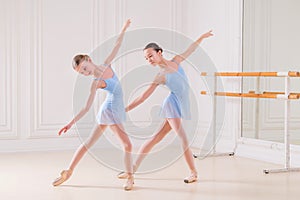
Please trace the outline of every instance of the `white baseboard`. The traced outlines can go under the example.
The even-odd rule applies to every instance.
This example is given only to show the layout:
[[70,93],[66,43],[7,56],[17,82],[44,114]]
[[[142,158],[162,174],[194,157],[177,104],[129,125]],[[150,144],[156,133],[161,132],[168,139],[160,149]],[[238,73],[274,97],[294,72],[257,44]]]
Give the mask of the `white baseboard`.
[[[247,139],[243,138],[239,142],[237,146],[236,155],[239,156],[253,159],[271,163],[284,165],[285,163],[285,158],[284,145],[285,144],[266,141]],[[300,166],[300,148],[299,146],[291,145],[291,167],[295,167]]]
[[[266,141],[243,138],[238,141],[236,146],[233,139],[223,138],[217,143],[216,148],[216,153],[229,153],[234,152],[234,155],[241,157],[243,157],[271,163],[278,164],[284,166],[285,162],[285,156],[284,145],[283,143],[279,143]],[[290,163],[291,167],[300,167],[300,145],[291,145],[291,161]],[[198,154],[196,153],[203,151],[209,151],[206,149],[204,149],[198,145],[193,145],[194,153]]]
[[71,150],[75,149],[81,144],[80,139],[75,137],[76,138],[61,138],[33,139],[11,140],[0,140],[0,153],[25,152],[44,151],[50,151],[67,150]]
[[[28,152],[35,152],[54,151],[75,150],[82,144],[84,140],[80,137],[59,137],[57,138],[34,138],[22,139],[14,140],[16,139],[6,140],[0,140],[0,153]],[[106,135],[102,135],[96,143],[92,148],[98,149],[107,148],[115,148],[116,145],[119,148],[123,148],[121,143],[117,137],[113,134],[106,133]],[[176,133],[172,133],[167,136],[159,143],[155,147],[177,146],[181,144],[176,137]],[[146,140],[139,140],[131,139],[132,144],[134,149],[139,149]]]

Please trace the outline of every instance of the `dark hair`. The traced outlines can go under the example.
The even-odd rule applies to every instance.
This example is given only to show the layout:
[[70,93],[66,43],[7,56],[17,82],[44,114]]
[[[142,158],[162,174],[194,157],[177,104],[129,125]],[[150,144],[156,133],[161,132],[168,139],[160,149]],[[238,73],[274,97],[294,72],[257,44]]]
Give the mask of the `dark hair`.
[[144,49],[145,50],[151,48],[152,48],[157,52],[161,51],[162,53],[163,51],[163,50],[160,46],[155,43],[149,43],[149,45],[148,43]]
[[72,65],[74,69],[82,62],[85,60],[88,60],[90,57],[88,55],[84,55],[80,54],[78,55],[76,55],[73,59]]

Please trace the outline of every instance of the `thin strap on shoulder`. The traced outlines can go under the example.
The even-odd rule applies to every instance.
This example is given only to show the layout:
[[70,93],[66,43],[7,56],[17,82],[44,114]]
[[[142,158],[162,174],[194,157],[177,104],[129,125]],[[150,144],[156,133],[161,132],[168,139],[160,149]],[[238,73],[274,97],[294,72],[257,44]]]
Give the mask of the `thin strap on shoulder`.
[[170,60],[175,63],[179,66],[180,64],[176,61],[174,59]]
[[94,81],[100,81],[104,79],[101,78],[94,78]]
[[102,66],[107,67],[111,67],[111,64],[107,64],[103,63]]

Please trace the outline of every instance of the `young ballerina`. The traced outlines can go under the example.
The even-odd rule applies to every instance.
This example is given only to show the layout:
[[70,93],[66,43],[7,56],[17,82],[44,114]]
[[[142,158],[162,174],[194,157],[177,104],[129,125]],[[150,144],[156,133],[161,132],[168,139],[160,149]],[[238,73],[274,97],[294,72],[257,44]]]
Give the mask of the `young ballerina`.
[[[159,142],[166,136],[169,131],[173,129],[177,133],[181,140],[184,156],[191,172],[189,176],[184,179],[184,183],[191,183],[197,181],[197,173],[191,150],[190,150],[186,134],[182,126],[182,119],[190,119],[189,94],[188,90],[189,90],[188,80],[183,69],[180,64],[183,61],[194,52],[203,39],[207,38],[213,35],[211,30],[204,34],[193,43],[189,47],[186,51],[179,55],[177,55],[171,60],[165,59],[162,55],[163,50],[155,43],[149,43],[144,49],[144,54],[147,61],[153,66],[157,65],[162,69],[160,71],[146,91],[126,107],[126,112],[131,110],[146,100],[154,91],[158,85],[163,84],[167,86],[171,91],[169,96],[164,100],[160,114],[165,119],[159,131],[149,140],[144,143],[139,151],[137,160],[133,166],[133,172],[137,171],[138,168],[148,152]],[[125,172],[121,172],[118,176],[120,178],[128,178],[129,174]]]
[[108,93],[97,115],[97,120],[98,124],[93,132],[89,137],[76,151],[70,164],[68,169],[62,171],[59,177],[53,182],[53,186],[57,186],[69,179],[78,163],[90,147],[95,143],[105,130],[109,126],[114,133],[119,137],[124,147],[125,153],[125,167],[128,174],[127,181],[124,185],[124,190],[131,190],[133,187],[133,182],[132,155],[131,157],[132,146],[128,136],[124,131],[122,123],[125,119],[125,110],[123,102],[123,97],[121,85],[111,66],[111,63],[115,57],[120,47],[126,30],[130,24],[130,20],[127,20],[125,23],[113,49],[102,65],[95,65],[88,55],[78,55],[73,58],[73,67],[77,72],[86,76],[93,76],[94,80],[91,85],[89,97],[85,106],[71,121],[71,122],[64,127],[59,131],[59,135],[67,131],[88,112],[94,100],[97,89],[105,89]]

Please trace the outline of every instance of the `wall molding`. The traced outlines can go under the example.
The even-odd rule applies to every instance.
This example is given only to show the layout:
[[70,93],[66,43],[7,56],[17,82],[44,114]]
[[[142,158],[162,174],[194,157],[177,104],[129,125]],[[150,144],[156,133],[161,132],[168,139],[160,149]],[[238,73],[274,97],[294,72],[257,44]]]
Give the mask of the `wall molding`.
[[[16,85],[12,85],[12,100],[16,99],[18,107],[13,107],[15,115],[11,121],[19,124],[13,125],[12,134],[20,134],[13,137],[21,137],[14,140],[3,140],[4,146],[13,151],[15,146],[15,151],[32,150],[36,151],[41,150],[51,150],[51,148],[59,148],[64,149],[64,141],[69,142],[70,148],[76,148],[72,144],[77,138],[75,127],[68,136],[58,139],[55,132],[65,124],[61,123],[52,123],[44,117],[48,116],[44,108],[43,93],[43,85],[47,84],[43,79],[45,75],[43,66],[45,61],[43,57],[43,44],[46,40],[43,30],[43,28],[48,25],[43,23],[46,11],[43,6],[47,2],[36,0],[31,0],[30,2],[22,3],[19,8],[22,12],[17,12],[19,20],[25,21],[26,19],[29,26],[26,28],[22,26],[22,30],[25,29],[28,33],[17,35],[16,43],[18,51],[18,58],[12,62],[17,62],[16,69],[17,74],[12,71],[10,75],[18,74],[17,78],[12,77],[11,80],[17,80],[21,78]],[[109,30],[115,29],[115,33],[118,34],[121,27],[128,14],[128,8],[125,1],[103,1],[91,0],[92,5],[91,12],[91,18],[93,27],[92,32],[92,47],[96,46],[105,39]],[[231,64],[238,67],[237,63],[238,61],[235,54],[237,50],[239,39],[237,33],[238,28],[236,18],[238,13],[237,6],[241,3],[229,2],[226,8],[226,22],[231,24],[226,31],[228,42],[234,44],[230,49],[230,55],[225,64]],[[169,12],[165,17],[165,25],[178,32],[183,32],[186,25],[184,19],[186,19],[185,1],[181,0],[170,0],[166,4],[170,5]],[[224,138],[228,140],[233,138],[231,126],[235,126],[234,131],[236,130],[237,124],[229,122],[223,130]],[[105,30],[100,24],[104,24],[107,27],[112,26],[105,17],[116,20],[116,24],[110,29]],[[234,114],[235,110],[236,102],[229,101],[229,114]],[[201,121],[197,129],[202,130],[206,130],[210,124]],[[105,10],[106,6],[115,13],[105,16]],[[232,88],[237,88],[236,82],[230,83]],[[91,125],[87,123],[84,130],[88,131]],[[24,70],[20,64],[26,62],[26,67]],[[21,43],[23,53],[18,49]],[[238,37],[231,37],[232,32]],[[23,103],[23,98],[26,105],[24,108]],[[237,114],[233,118],[240,118]],[[14,46],[7,50],[11,51]],[[24,12],[22,5],[26,8]],[[25,40],[30,39],[25,42],[19,40]],[[12,0],[16,3],[19,0]],[[194,12],[199,12],[196,8]],[[160,124],[156,124],[158,129]],[[11,37],[9,32],[7,36]],[[134,122],[138,124],[143,122]],[[18,34],[16,30],[14,34]],[[8,59],[12,59],[11,55]],[[12,145],[10,149],[8,145]],[[121,68],[120,70],[126,70]]]
[[[19,32],[19,28],[18,23],[20,19],[19,8],[16,1],[5,1],[3,7],[3,16],[0,20],[3,20],[3,38],[4,44],[3,48],[4,56],[4,62],[2,66],[4,72],[3,74],[4,76],[2,80],[3,82],[3,96],[4,104],[2,105],[3,111],[0,115],[4,114],[4,123],[0,124],[0,139],[14,139],[18,137],[17,129],[17,117],[18,119],[17,110],[17,100],[18,96],[17,93],[18,87],[15,80],[19,80],[17,76],[20,62],[20,55],[19,51],[20,41],[18,40]],[[8,15],[14,11],[12,10],[18,10],[14,16]],[[12,59],[14,57],[17,59]]]
[[[30,64],[31,68],[30,79],[30,89],[31,87],[30,98],[31,105],[30,114],[30,129],[28,137],[33,139],[40,138],[52,138],[57,136],[52,132],[57,131],[66,124],[63,123],[51,123],[45,122],[43,118],[44,113],[44,109],[43,95],[44,91],[42,90],[44,82],[43,71],[44,62],[43,53],[43,35],[44,37],[43,28],[44,25],[43,22],[44,13],[43,8],[43,2],[38,0],[32,0],[32,5],[30,15],[31,28],[30,33],[31,42],[30,45]],[[91,123],[87,122],[83,124],[81,121],[80,126],[81,127],[80,131],[85,132],[91,129]],[[92,30],[93,42],[97,42],[98,38],[95,36],[98,35],[99,26],[97,26]],[[97,10],[94,12],[95,7],[93,6],[91,9],[93,24],[95,24],[97,20],[98,15],[94,14],[99,11]],[[74,127],[71,131],[70,137],[75,137],[76,131]],[[97,1],[93,1],[94,4]]]

